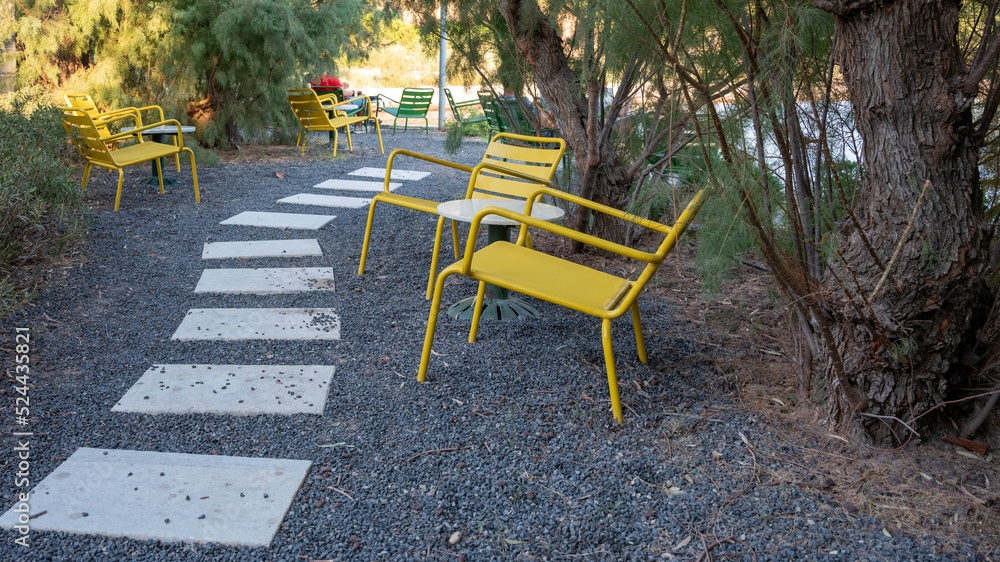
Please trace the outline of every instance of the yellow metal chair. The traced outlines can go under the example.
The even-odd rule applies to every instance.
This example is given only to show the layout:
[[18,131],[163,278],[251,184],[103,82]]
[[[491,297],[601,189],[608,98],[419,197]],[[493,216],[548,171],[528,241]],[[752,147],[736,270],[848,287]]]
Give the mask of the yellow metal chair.
[[[494,198],[524,199],[540,186],[549,183],[565,150],[565,140],[558,138],[547,138],[501,133],[492,138],[480,163],[474,168],[403,149],[394,150],[388,159],[383,192],[377,194],[371,201],[358,272],[364,274],[367,254],[369,247],[376,205],[381,202],[388,203],[435,215],[440,202],[392,193],[389,189],[392,167],[396,156],[407,156],[468,172],[470,177],[465,198]],[[426,299],[431,297],[445,218],[439,216],[436,230]],[[456,260],[459,256],[457,225],[455,221],[450,221]]]
[[[114,122],[126,119],[132,119],[135,127],[142,127],[142,112],[155,110],[158,116],[157,122],[161,122],[165,120],[162,108],[155,105],[140,107],[130,107],[104,112],[99,111],[91,97],[87,94],[65,94],[64,98],[67,106],[82,109],[90,115],[102,136],[108,136],[112,134],[108,126]],[[180,171],[179,158],[175,157],[176,171]],[[109,147],[113,150],[118,148],[116,141]],[[176,145],[176,140],[173,140],[174,144]]]
[[[602,322],[601,332],[613,414],[618,423],[623,422],[611,337],[611,321],[631,311],[639,359],[645,364],[647,360],[637,298],[703,204],[704,192],[698,192],[672,227],[648,220],[569,194],[548,188],[541,188],[529,197],[524,214],[491,206],[478,213],[473,222],[463,259],[445,268],[437,278],[418,374],[419,382],[425,381],[443,289],[448,276],[458,273],[479,281],[476,305],[469,337],[469,343],[475,342],[479,325],[485,286],[489,283],[600,318]],[[631,248],[528,216],[533,203],[547,194],[661,233],[665,236],[654,253]],[[525,247],[528,225],[647,264],[633,281]],[[476,250],[478,229],[483,218],[492,213],[521,222],[520,235],[515,243],[499,241]]]
[[[290,90],[287,99],[301,126],[296,146],[301,145],[303,156],[309,131],[327,131],[331,133],[331,142],[333,146],[333,157],[337,154],[338,129],[342,128],[346,129],[349,150],[353,151],[350,126],[357,123],[363,123],[372,118],[371,109],[372,105],[369,96],[358,96],[342,101],[337,100],[336,94],[332,93],[320,96],[311,88]],[[348,115],[348,111],[336,109],[342,105],[354,103],[362,104],[362,110]],[[378,120],[374,120],[381,151],[384,155],[384,149]],[[369,108],[365,112],[363,108]]]
[[[160,192],[164,191],[160,158],[185,152],[190,156],[196,203],[200,201],[194,153],[188,148],[184,147],[180,123],[175,120],[168,120],[142,126],[127,132],[103,136],[99,133],[99,128],[85,110],[73,107],[60,107],[62,114],[62,123],[69,133],[72,141],[86,161],[81,189],[85,190],[92,166],[98,166],[118,171],[119,176],[114,209],[118,211],[123,185],[123,168],[155,159]],[[161,126],[176,126],[178,131],[176,136],[178,145],[170,145],[142,140],[142,131]],[[134,138],[139,143],[112,150],[108,148],[107,143]]]

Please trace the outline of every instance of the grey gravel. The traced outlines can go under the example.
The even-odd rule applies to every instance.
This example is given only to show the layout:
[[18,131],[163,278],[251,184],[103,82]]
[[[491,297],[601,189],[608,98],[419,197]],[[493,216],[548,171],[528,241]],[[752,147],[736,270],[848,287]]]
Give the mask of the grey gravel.
[[[425,214],[385,205],[378,212],[366,275],[356,275],[367,209],[336,209],[337,219],[316,233],[325,255],[293,259],[201,260],[202,244],[210,242],[314,237],[312,232],[218,225],[241,211],[330,213],[324,208],[279,206],[276,201],[364,166],[385,167],[373,135],[357,135],[353,154],[343,149],[333,161],[319,136],[312,137],[307,159],[289,146],[287,161],[258,161],[199,168],[203,203],[194,205],[188,170],[167,172],[181,180],[161,197],[156,187],[137,184],[148,169],[129,168],[120,211],[112,212],[116,177],[95,171],[87,198],[94,210],[85,263],[58,268],[58,281],[42,289],[38,300],[3,324],[31,327],[33,474],[36,483],[80,447],[89,447],[312,460],[313,467],[269,549],[32,532],[30,550],[14,545],[15,532],[4,532],[0,560],[459,560],[563,559],[599,560],[695,559],[710,544],[712,560],[934,560],[933,539],[883,534],[884,522],[846,512],[828,496],[795,484],[774,482],[758,466],[743,440],[770,451],[770,468],[779,469],[798,452],[776,440],[763,423],[730,403],[711,364],[689,361],[721,352],[699,343],[698,328],[679,319],[671,303],[647,299],[642,304],[651,365],[638,363],[628,317],[615,323],[614,331],[626,424],[617,426],[609,412],[598,321],[537,301],[541,319],[509,323],[483,322],[476,344],[466,343],[468,322],[439,321],[427,384],[415,382],[429,305],[424,296],[434,222]],[[333,364],[337,369],[324,416],[113,415],[111,406],[154,363]],[[169,338],[190,308],[333,307],[343,320],[341,341],[176,342]],[[334,268],[337,291],[259,296],[192,293],[203,269],[211,267],[321,267]],[[434,172],[430,178],[405,184],[400,193],[442,200],[463,196],[466,180],[459,172],[401,158],[396,166]],[[410,133],[385,136],[387,152],[402,147],[442,157],[443,135]],[[10,452],[0,454],[0,491],[11,502],[16,459]],[[471,165],[481,157],[484,143],[468,139],[455,160]],[[446,287],[445,303],[475,294],[475,285],[459,281]],[[446,233],[441,262],[448,263],[451,246]],[[716,421],[695,423],[703,412]]]

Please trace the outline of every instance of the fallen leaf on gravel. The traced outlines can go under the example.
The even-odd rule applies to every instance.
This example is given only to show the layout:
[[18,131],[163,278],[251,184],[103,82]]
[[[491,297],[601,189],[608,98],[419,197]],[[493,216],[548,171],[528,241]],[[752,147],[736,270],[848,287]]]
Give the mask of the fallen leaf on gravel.
[[893,538],[890,532],[885,528],[884,529],[883,527],[882,532],[885,536],[889,538]]
[[584,392],[582,392],[582,397],[586,400],[592,402],[590,403],[594,403],[593,399],[592,399]]
[[719,462],[724,458],[723,454],[713,450],[712,453],[712,457],[714,462],[718,463]]
[[283,179],[285,178],[285,174],[282,172],[275,172],[275,176],[279,179]]
[[684,539],[673,548],[672,550],[676,551],[681,549],[688,545],[691,541],[692,537],[688,535],[688,537]]
[[528,541],[523,541],[511,539],[506,539],[505,537],[504,541],[508,544],[512,545],[521,544],[527,544]]

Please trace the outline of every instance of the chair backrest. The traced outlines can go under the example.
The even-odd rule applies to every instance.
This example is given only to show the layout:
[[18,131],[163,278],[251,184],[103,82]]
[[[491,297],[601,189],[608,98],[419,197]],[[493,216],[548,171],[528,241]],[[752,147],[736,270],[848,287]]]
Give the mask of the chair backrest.
[[[488,163],[524,174],[549,180],[553,177],[565,151],[565,141],[560,138],[537,137],[507,133],[499,133],[493,137],[487,147],[481,163]],[[527,181],[489,169],[484,169],[471,178],[466,198],[505,197],[526,198],[543,184]]]
[[479,100],[488,124],[491,130],[495,130],[501,132],[505,131],[498,118],[498,110],[495,98],[490,90],[480,90],[478,93]]
[[522,134],[534,133],[534,128],[530,122],[525,116],[521,109],[518,101],[504,98],[497,99],[498,109],[498,119],[504,125],[504,130],[516,132]]
[[634,222],[639,225],[667,234],[654,254],[654,258],[648,264],[633,283],[641,291],[642,287],[652,276],[666,257],[674,248],[678,239],[685,231],[687,227],[691,224],[705,202],[707,197],[706,191],[702,188],[691,200],[676,221],[673,226],[668,226],[649,220],[636,217],[627,217]]
[[[67,106],[79,109],[84,111],[93,119],[97,118],[101,113],[96,106],[91,97],[87,94],[65,94],[64,98]],[[107,126],[97,126],[98,133],[102,136],[107,136],[111,134]]]
[[398,114],[395,116],[399,118],[408,117],[425,117],[431,104],[434,88],[405,88],[402,93],[400,100]]
[[115,160],[107,145],[102,139],[99,127],[95,125],[89,113],[84,109],[72,106],[58,107],[62,112],[62,122],[69,135],[71,140],[85,159],[97,163],[107,164],[113,167],[117,167]]
[[341,102],[345,100],[345,93],[342,87],[336,86],[313,86],[312,89],[318,94],[316,95],[334,94],[338,102]]
[[318,126],[325,127],[330,127],[331,125],[327,111],[322,105],[316,92],[310,88],[289,90],[287,99],[294,113],[304,128],[311,129]]
[[444,91],[452,113],[457,121],[461,123],[462,121],[462,117],[458,109],[449,88],[445,88]]

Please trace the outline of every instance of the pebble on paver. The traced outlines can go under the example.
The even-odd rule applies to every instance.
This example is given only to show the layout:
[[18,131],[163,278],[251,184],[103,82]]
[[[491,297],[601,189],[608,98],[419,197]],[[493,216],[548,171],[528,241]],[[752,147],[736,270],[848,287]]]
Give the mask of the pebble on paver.
[[371,199],[366,198],[320,195],[303,193],[283,198],[278,200],[276,203],[308,205],[328,207],[353,208],[358,208],[366,206],[371,202]]
[[[430,172],[419,171],[398,169],[394,168],[391,173],[390,179],[395,180],[400,180],[417,181],[430,175]],[[386,168],[376,168],[364,167],[349,173],[348,175],[377,178],[384,178],[386,173]]]
[[[122,537],[143,540],[178,541],[264,547],[269,546],[311,465],[311,461],[84,448],[77,450],[30,492],[30,526],[32,531],[52,531]],[[0,518],[0,527],[11,528],[17,524],[19,514],[16,505]]]
[[285,257],[289,258],[300,257],[314,257],[323,256],[322,251],[316,239],[303,239],[299,240],[277,240],[221,242],[205,243],[203,248],[202,259],[224,259]]
[[221,222],[222,225],[239,225],[272,228],[309,230],[318,230],[337,217],[330,215],[298,214],[292,213],[251,212],[247,210]]
[[153,414],[174,414],[207,413],[242,416],[264,414],[288,415],[297,414],[322,415],[335,369],[333,365],[242,365],[166,364],[151,366],[111,411]]
[[194,291],[200,293],[255,294],[261,295],[317,291],[331,291],[335,289],[333,267],[308,267],[304,268],[251,268],[205,269]]
[[327,308],[304,308],[286,309],[264,308],[247,308],[225,309],[190,309],[170,339],[184,341],[214,340],[219,341],[248,340],[340,340],[340,319],[334,310]]
[[[353,191],[365,191],[384,192],[384,182],[376,182],[352,180],[330,179],[322,182],[313,186],[314,188]],[[403,183],[389,182],[389,191],[394,191],[403,185]]]

